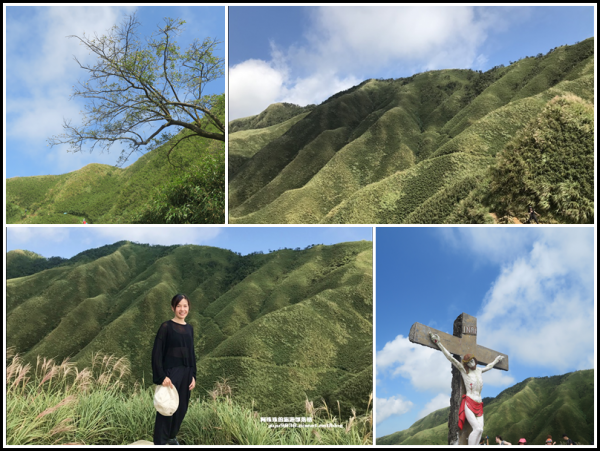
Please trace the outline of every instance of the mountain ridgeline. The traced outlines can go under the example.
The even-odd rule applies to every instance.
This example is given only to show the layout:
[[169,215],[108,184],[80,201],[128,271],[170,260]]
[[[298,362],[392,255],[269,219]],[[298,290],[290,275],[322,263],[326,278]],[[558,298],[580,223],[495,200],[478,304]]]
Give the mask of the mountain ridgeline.
[[[527,439],[527,445],[544,445],[547,435],[551,435],[556,444],[561,444],[563,433],[577,443],[588,445],[593,443],[595,422],[594,409],[594,370],[590,369],[551,377],[529,378],[505,390],[494,398],[484,398],[484,436],[489,436],[490,445],[496,444],[494,439],[497,434],[515,446],[521,437]],[[409,429],[375,439],[378,445],[447,445],[449,406],[431,413],[413,424]]]
[[[223,142],[195,136],[183,140],[171,151],[173,144],[190,133],[184,130],[170,140],[143,155],[128,167],[124,168],[94,163],[67,174],[9,178],[6,182],[6,223],[36,224],[81,224],[84,218],[87,223],[224,223],[225,159],[225,147]],[[224,94],[214,110],[224,121]],[[214,126],[206,125],[208,131],[216,130]],[[206,209],[204,204],[210,204],[211,208]]]
[[[198,364],[196,396],[204,397],[222,377],[232,386],[237,400],[267,415],[304,415],[304,399],[315,400],[315,407],[323,398],[330,407],[340,403],[342,416],[351,416],[352,407],[359,413],[366,411],[372,389],[372,242],[360,241],[327,246],[316,245],[301,249],[282,249],[265,254],[255,253],[243,256],[227,250],[205,246],[154,246],[123,242],[87,251],[53,267],[7,281],[6,320],[7,344],[35,366],[37,356],[61,359],[70,356],[80,367],[89,366],[94,353],[128,357],[132,367],[132,382],[151,382],[151,351],[156,333],[161,323],[173,317],[169,302],[174,294],[182,292],[189,296],[191,307],[187,320],[194,328]],[[11,251],[7,257],[9,265],[17,255],[22,259],[23,251]]]
[[331,97],[319,105],[302,108],[288,104],[272,104],[261,115],[231,121],[229,139],[229,218],[232,223],[490,223],[526,219],[528,205],[532,204],[545,223],[593,223],[594,185],[594,38],[573,45],[559,47],[542,54],[495,67],[486,72],[454,69],[424,72],[407,78],[380,80],[371,79]]
[[[110,245],[106,245],[99,248],[91,249],[82,252],[69,259],[55,256],[46,258],[36,253],[25,250],[12,250],[7,253],[7,271],[6,278],[11,279],[30,275],[52,268],[59,266],[73,266],[91,261],[110,254],[128,242],[126,241],[120,241]],[[166,247],[166,249],[172,249],[172,247]]]

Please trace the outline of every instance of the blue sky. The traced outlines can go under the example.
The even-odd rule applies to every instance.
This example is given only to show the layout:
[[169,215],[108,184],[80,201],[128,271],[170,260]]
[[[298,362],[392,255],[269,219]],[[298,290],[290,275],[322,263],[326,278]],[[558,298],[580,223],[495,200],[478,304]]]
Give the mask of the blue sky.
[[[116,164],[122,146],[114,145],[110,153],[92,152],[68,153],[65,146],[47,147],[47,138],[63,133],[62,124],[64,119],[71,119],[73,124],[79,124],[85,99],[76,98],[69,100],[74,85],[79,81],[85,81],[86,74],[73,59],[74,54],[84,63],[94,64],[95,58],[86,52],[77,39],[65,37],[70,35],[87,36],[105,34],[113,25],[120,24],[124,18],[135,11],[141,24],[139,37],[148,37],[157,30],[157,25],[164,26],[163,17],[182,18],[186,21],[183,33],[177,37],[177,42],[184,51],[194,39],[215,38],[223,42],[215,54],[225,58],[225,7],[170,6],[166,7],[114,6],[64,6],[60,7],[32,6],[9,6],[5,8],[6,19],[5,38],[6,52],[5,57],[6,79],[5,106],[5,121],[6,177],[60,174],[76,170],[90,163]],[[226,81],[222,78],[207,85],[205,94],[224,93]],[[126,165],[133,163],[141,154],[132,155]]]
[[18,249],[33,251],[47,258],[54,256],[69,258],[84,250],[95,248],[122,240],[128,240],[143,243],[163,245],[185,244],[208,245],[239,252],[243,255],[257,251],[267,252],[285,247],[291,248],[304,247],[313,244],[333,244],[341,242],[365,240],[372,241],[372,227],[192,227],[155,227],[151,226],[137,227],[7,227],[7,251]]
[[529,377],[551,376],[594,367],[595,319],[594,292],[594,228],[587,227],[524,228],[520,227],[454,228],[405,227],[401,228],[376,228],[376,436],[380,437],[405,429],[430,412],[449,405],[451,373],[450,364],[440,352],[409,342],[407,337],[413,323],[419,322],[452,335],[453,321],[463,312],[478,317],[478,344],[509,355],[509,372],[493,370],[484,374],[483,397],[495,396],[505,389]]
[[513,6],[509,7],[443,6],[241,7],[229,7],[229,118],[234,119],[260,113],[270,104],[283,101],[303,105],[321,102],[330,96],[370,78],[398,78],[429,70],[453,68],[467,68],[485,71],[497,65],[546,52],[557,46],[576,43],[594,35],[594,6]]

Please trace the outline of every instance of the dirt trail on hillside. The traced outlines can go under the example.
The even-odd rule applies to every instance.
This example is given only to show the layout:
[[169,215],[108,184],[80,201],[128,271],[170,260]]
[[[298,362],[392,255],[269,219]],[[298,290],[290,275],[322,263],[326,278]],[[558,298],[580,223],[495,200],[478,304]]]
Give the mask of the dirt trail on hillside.
[[[494,222],[494,224],[498,224],[499,223],[498,218],[496,213],[489,213],[492,218]],[[513,225],[514,224],[522,224],[522,223],[519,219],[515,217],[511,217]]]

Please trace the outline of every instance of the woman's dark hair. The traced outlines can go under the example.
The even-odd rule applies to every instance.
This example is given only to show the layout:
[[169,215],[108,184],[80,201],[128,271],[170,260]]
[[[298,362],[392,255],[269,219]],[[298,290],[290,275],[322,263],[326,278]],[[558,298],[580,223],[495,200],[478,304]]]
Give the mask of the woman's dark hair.
[[501,441],[503,441],[502,437],[498,435],[495,437]]
[[182,294],[178,294],[174,296],[171,301],[171,306],[175,309],[180,302],[185,299],[188,303],[188,306],[190,306],[190,302],[186,295]]

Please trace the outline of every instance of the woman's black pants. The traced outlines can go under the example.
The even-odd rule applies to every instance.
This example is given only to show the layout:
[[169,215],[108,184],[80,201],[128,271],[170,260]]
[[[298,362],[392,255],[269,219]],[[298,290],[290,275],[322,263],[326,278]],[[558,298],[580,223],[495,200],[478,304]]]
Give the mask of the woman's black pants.
[[167,440],[175,438],[180,428],[182,422],[186,414],[190,397],[189,385],[191,384],[193,376],[192,368],[180,366],[166,370],[166,375],[170,378],[178,393],[179,399],[179,404],[178,408],[172,416],[164,416],[157,412],[156,417],[154,433],[154,445],[163,445],[167,443]]

